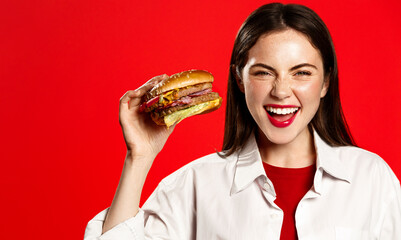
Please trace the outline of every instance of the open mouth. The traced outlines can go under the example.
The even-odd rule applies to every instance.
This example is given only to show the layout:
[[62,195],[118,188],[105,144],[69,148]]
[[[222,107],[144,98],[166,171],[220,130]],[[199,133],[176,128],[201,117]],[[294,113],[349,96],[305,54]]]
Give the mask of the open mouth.
[[280,108],[274,108],[270,106],[269,105],[266,109],[269,115],[279,122],[283,122],[288,120],[290,119],[298,112],[299,108],[299,107]]
[[294,120],[300,108],[300,107],[293,106],[285,107],[280,107],[266,106],[265,108],[268,114],[268,117],[271,123],[275,126],[280,128],[289,126]]

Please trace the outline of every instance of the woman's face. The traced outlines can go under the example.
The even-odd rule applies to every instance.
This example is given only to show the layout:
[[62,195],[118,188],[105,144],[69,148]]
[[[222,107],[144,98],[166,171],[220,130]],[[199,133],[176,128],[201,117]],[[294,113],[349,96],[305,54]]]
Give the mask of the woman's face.
[[328,85],[328,81],[324,81],[324,72],[322,59],[318,50],[313,47],[305,35],[299,32],[290,29],[261,36],[256,43],[250,50],[248,54],[248,60],[242,72],[240,87],[244,91],[248,108],[259,128],[259,132],[263,132],[269,142],[276,144],[285,144],[293,142],[308,133],[308,125],[314,116],[319,106],[320,98],[324,97],[327,91]]

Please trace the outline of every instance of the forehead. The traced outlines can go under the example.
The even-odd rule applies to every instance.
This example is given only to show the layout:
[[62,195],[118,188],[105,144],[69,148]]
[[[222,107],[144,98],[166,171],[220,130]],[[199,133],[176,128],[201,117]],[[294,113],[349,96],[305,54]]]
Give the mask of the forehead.
[[288,65],[295,65],[301,63],[311,63],[316,64],[322,67],[322,59],[319,50],[313,46],[306,35],[297,31],[290,29],[285,30],[262,35],[257,41],[255,45],[249,50],[248,56],[248,60],[254,62],[263,62],[275,65],[283,64]]

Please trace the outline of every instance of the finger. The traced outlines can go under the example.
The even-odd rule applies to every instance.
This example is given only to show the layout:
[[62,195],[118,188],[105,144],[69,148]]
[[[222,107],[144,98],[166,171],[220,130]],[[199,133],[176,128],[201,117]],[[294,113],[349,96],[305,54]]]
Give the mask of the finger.
[[131,99],[136,98],[140,98],[141,96],[140,97],[140,92],[137,90],[129,90],[131,91],[127,91],[120,99],[120,104],[127,104]]
[[128,104],[128,108],[129,108],[140,105],[142,96],[154,86],[164,79],[168,78],[168,74],[164,74],[152,78],[140,87],[138,89],[134,90],[127,91],[120,99],[120,111],[122,110],[121,107],[127,107]]
[[120,102],[125,103],[129,102],[131,98],[138,98],[142,97],[144,93],[149,90],[155,85],[164,79],[168,77],[168,75],[166,74],[162,74],[164,75],[161,75],[154,77],[148,81],[140,87],[138,89],[134,90],[127,91],[120,99]]
[[154,77],[147,81],[149,82],[146,83],[156,83],[156,84],[164,79],[170,77],[166,74],[161,74],[163,75],[159,75]]
[[167,74],[163,74],[163,75],[156,76],[152,78],[140,87],[137,89],[140,93],[142,97],[143,95],[157,84],[163,80],[169,77],[168,76]]
[[142,96],[146,94],[146,92],[150,91],[152,88],[160,82],[169,77],[168,76],[167,74],[162,74],[164,75],[161,75],[154,77],[148,81],[143,85],[137,89],[136,89],[138,96],[137,98],[134,98],[130,100],[128,108],[130,108],[135,107],[140,105]]
[[136,90],[132,90],[128,91],[120,98],[119,111],[121,114],[124,110],[129,109],[129,105],[133,104],[138,105],[140,104],[141,100],[140,93]]

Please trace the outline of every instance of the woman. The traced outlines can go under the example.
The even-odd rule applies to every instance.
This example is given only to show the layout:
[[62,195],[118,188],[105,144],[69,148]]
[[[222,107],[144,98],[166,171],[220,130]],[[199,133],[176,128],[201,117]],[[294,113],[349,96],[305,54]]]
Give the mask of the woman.
[[399,181],[381,158],[376,155],[355,147],[342,113],[339,97],[336,56],[330,35],[322,20],[311,10],[303,6],[274,3],[262,6],[250,15],[241,28],[234,43],[228,87],[226,121],[223,149],[221,153],[208,155],[185,166],[162,181],[143,207],[139,209],[140,194],[147,174],[154,160],[174,128],[167,129],[157,126],[138,111],[141,96],[167,75],[155,77],[135,91],[128,91],[120,100],[120,121],[127,146],[127,154],[121,179],[113,201],[110,208],[102,212],[89,222],[85,234],[85,239],[143,239],[147,238],[166,239],[401,239],[401,194]]

